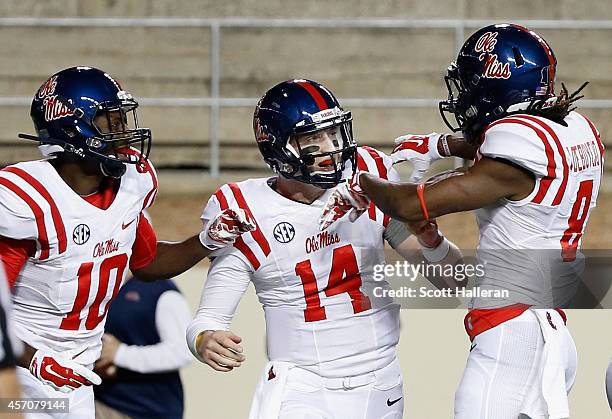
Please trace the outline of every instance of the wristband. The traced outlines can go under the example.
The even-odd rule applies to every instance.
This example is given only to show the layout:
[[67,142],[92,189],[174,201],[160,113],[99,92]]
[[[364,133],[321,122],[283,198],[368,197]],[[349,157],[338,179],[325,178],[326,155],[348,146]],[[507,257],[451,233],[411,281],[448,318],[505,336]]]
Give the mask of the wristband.
[[447,134],[443,134],[440,140],[440,141],[445,155],[442,157],[451,157],[451,153],[450,148],[448,143],[448,139],[449,135]]
[[422,247],[422,253],[425,258],[428,262],[435,263],[440,261],[445,258],[448,254],[450,249],[450,243],[444,236],[442,241],[437,247],[433,248]]
[[423,216],[425,221],[429,221],[429,216],[425,200],[424,195],[425,184],[419,184],[416,189],[417,194],[420,204]]

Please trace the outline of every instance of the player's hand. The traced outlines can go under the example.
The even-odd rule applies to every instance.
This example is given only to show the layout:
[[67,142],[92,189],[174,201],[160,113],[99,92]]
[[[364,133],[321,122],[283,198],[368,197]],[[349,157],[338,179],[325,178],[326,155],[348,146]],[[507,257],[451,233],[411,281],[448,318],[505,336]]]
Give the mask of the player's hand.
[[200,234],[200,240],[203,246],[213,251],[224,247],[234,242],[237,237],[246,232],[252,231],[256,229],[256,225],[254,221],[248,213],[241,209],[233,209],[229,208],[220,212],[211,220],[206,223],[203,230]]
[[361,172],[357,171],[350,179],[338,186],[330,196],[323,210],[319,223],[321,232],[343,216],[349,212],[349,219],[352,223],[362,214],[367,210],[370,204],[370,200],[365,194],[359,184],[359,177]]
[[89,386],[93,384],[98,385],[101,383],[101,378],[92,371],[72,360],[63,357],[59,354],[48,350],[38,349],[32,358],[29,368],[31,374],[43,383],[51,386],[57,390],[64,393],[68,393],[84,385]]
[[391,155],[394,164],[406,161],[410,161],[413,166],[413,170],[408,182],[417,183],[425,174],[433,162],[443,158],[438,151],[438,143],[445,134],[439,134],[434,132],[426,135],[417,135],[409,134],[401,136],[395,139],[395,147]]
[[230,331],[216,330],[218,331],[206,331],[199,334],[196,341],[196,347],[199,355],[204,362],[216,371],[227,372],[241,366],[246,359],[242,353],[243,349],[240,343],[243,339]]
[[425,221],[406,223],[406,224],[409,229],[416,237],[420,245],[426,248],[436,248],[442,242],[444,237],[440,234],[436,220],[429,220]]

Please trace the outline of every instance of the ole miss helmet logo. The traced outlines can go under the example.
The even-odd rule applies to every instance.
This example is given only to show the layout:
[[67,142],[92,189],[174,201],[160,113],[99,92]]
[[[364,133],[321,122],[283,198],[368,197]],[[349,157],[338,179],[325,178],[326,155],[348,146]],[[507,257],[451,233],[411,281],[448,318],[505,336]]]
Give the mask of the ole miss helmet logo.
[[493,79],[499,78],[500,79],[510,79],[511,73],[509,63],[503,63],[499,62],[497,54],[492,53],[497,43],[497,32],[485,32],[478,40],[474,48],[475,52],[480,53],[479,58],[480,61],[484,61],[484,65],[482,73],[482,77]]
[[[475,46],[475,51],[482,53],[491,53],[494,49],[497,42],[497,38],[498,32],[486,32],[479,38]],[[481,59],[482,61],[482,54]]]
[[40,88],[38,92],[38,98],[42,99],[43,98],[45,97],[53,94],[57,85],[57,74],[46,81]]
[[264,128],[260,121],[260,120],[257,116],[254,120],[254,129],[257,143],[264,142],[268,142],[272,140],[273,138]]
[[67,116],[71,116],[75,114],[75,109],[70,107],[60,100],[58,99],[57,95],[45,97],[43,101],[44,111],[44,117],[47,122],[59,119]]

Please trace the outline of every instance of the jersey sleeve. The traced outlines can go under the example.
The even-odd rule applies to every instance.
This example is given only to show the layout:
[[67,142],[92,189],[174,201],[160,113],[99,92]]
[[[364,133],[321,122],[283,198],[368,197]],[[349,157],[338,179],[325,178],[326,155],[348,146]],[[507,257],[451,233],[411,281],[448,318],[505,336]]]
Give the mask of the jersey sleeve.
[[[364,146],[357,149],[357,159],[358,169],[392,182],[398,182],[401,180],[399,175],[393,166],[393,161],[391,157],[378,150],[368,146]],[[398,246],[411,235],[404,224],[398,221],[392,219],[387,215],[383,213],[371,203],[368,212],[368,216],[373,220],[382,221],[384,227],[383,236],[386,241],[394,248]]]
[[383,233],[383,237],[389,244],[392,248],[397,249],[403,242],[409,238],[411,234],[405,224],[399,221],[391,218]]
[[0,172],[0,236],[15,239],[22,239],[37,240],[38,236],[38,231],[37,220],[34,214],[34,210],[30,205],[35,208],[39,208],[34,200],[28,197],[26,193],[20,188],[11,182],[6,180]]
[[133,273],[136,270],[143,268],[150,264],[155,259],[157,252],[157,240],[155,232],[153,228],[145,216],[142,213],[139,218],[136,235],[136,238],[132,247],[132,255],[130,261],[130,269]]
[[550,175],[549,170],[551,163],[554,167],[554,156],[551,151],[547,151],[546,146],[550,147],[545,138],[543,139],[538,138],[530,128],[516,123],[507,122],[503,119],[494,125],[487,129],[484,135],[484,140],[479,149],[479,154],[485,157],[503,159],[515,164],[533,173],[538,177],[544,177]]
[[[201,218],[202,222],[205,223],[211,220],[222,210],[219,200],[214,193],[209,199],[202,213]],[[215,193],[218,194],[220,189]]]
[[29,240],[17,240],[4,237],[0,237],[0,259],[4,264],[4,268],[9,285],[13,287],[22,269],[29,257],[33,256],[36,250],[36,242]]
[[197,337],[201,332],[208,330],[229,330],[239,302],[246,291],[251,280],[252,268],[249,264],[235,254],[230,253],[215,258],[211,265],[196,314],[194,318],[187,329],[186,336],[188,346],[196,358],[200,359],[195,345]]
[[[391,157],[376,149],[369,147],[364,147],[370,156],[372,156],[376,164],[376,168],[375,172],[371,171],[370,172],[392,182],[398,182],[401,180],[399,174],[394,167]],[[407,239],[409,238],[411,234],[405,224],[397,220],[385,217],[386,224],[383,233],[384,238],[392,248],[396,248]]]
[[357,163],[359,171],[365,171],[381,178],[384,179],[395,182],[400,180],[399,174],[397,172],[394,168],[392,159],[384,153],[374,148],[367,146],[363,146],[357,148]]
[[[214,251],[209,256],[216,257],[224,255],[232,255],[240,259],[254,270],[258,269],[262,261],[269,253],[269,247],[267,248],[268,253],[264,253],[264,249],[251,233],[245,233],[238,237],[233,244]],[[244,203],[241,205],[236,199],[232,189],[237,190],[239,187],[235,184],[227,184],[220,187],[210,198],[201,216],[204,225],[215,217],[220,212],[228,208],[237,209],[241,208],[249,212],[248,206]],[[259,232],[258,236],[261,242],[267,245],[265,237]]]
[[4,273],[4,268],[0,259],[0,369],[15,367],[17,359],[23,352],[23,344],[14,334],[13,326],[11,296]]

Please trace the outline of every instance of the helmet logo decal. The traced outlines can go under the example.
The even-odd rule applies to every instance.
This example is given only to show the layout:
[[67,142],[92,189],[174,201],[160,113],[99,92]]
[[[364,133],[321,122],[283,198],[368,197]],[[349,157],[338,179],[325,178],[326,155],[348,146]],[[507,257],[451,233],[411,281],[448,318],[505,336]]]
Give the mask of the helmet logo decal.
[[38,97],[41,99],[54,93],[57,83],[57,74],[46,81],[40,88],[38,92]]
[[505,63],[503,64],[498,61],[497,54],[487,54],[485,60],[485,64],[483,70],[483,77],[487,78],[496,79],[510,79],[511,73],[509,63]]
[[254,121],[255,134],[256,140],[258,143],[262,142],[266,142],[270,141],[270,137],[268,133],[266,133],[263,126],[261,125],[259,116],[258,118],[257,116]]
[[480,61],[484,61],[484,64],[482,76],[485,78],[496,79],[510,79],[511,73],[509,63],[505,63],[503,64],[499,62],[497,54],[492,53],[497,43],[497,32],[485,32],[478,40],[474,48],[475,52],[480,53],[479,58]]
[[550,66],[546,66],[542,68],[541,73],[541,82],[540,80],[541,85],[536,90],[536,96],[543,96],[549,94],[550,86]]
[[[497,42],[497,38],[498,32],[486,32],[479,38],[475,46],[475,52],[479,52],[484,54],[493,52],[494,49]],[[483,59],[482,54],[480,59]]]
[[75,109],[69,107],[59,100],[56,95],[45,97],[43,103],[45,112],[44,117],[47,122],[59,119],[67,116],[71,116],[75,114]]

